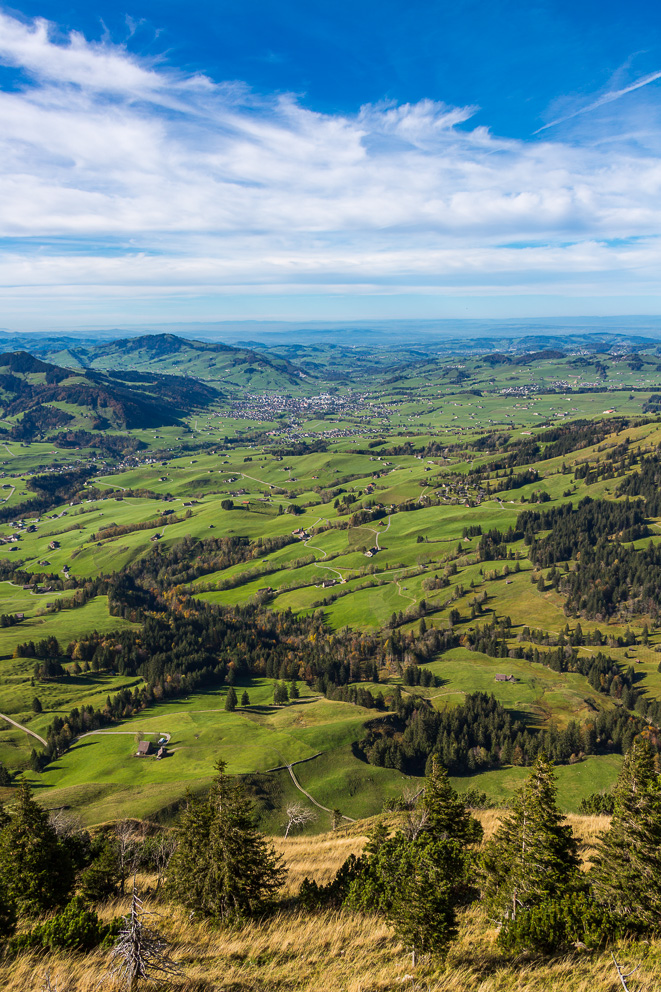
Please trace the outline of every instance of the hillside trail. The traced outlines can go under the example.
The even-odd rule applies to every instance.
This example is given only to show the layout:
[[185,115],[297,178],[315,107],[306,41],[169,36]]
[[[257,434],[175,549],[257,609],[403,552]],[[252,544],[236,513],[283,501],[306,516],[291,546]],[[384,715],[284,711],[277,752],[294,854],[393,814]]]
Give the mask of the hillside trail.
[[5,714],[0,713],[0,718],[1,718],[18,729],[22,731],[36,739],[46,747],[48,747],[48,743],[45,739],[35,732],[27,727],[17,722]]
[[[323,558],[327,558],[328,556],[327,552],[323,549],[310,544],[312,537],[309,537],[304,543],[304,547],[308,547],[312,550],[318,551],[322,554]],[[329,570],[339,576],[340,579],[343,580],[343,575],[339,570],[330,566],[321,564],[317,562],[313,562],[314,566],[322,569]],[[327,518],[319,517],[311,527],[316,527],[319,522],[324,521],[328,522]]]
[[399,580],[395,580],[395,584],[397,585],[398,589],[399,595],[410,600],[412,606],[417,602],[417,598],[411,597],[410,595],[406,595],[402,588]]
[[[319,803],[309,792],[302,787],[294,772],[291,764],[286,766],[295,787],[309,799],[315,806],[332,815],[334,811]],[[346,820],[351,823],[357,822],[356,820],[341,813],[342,819]]]
[[71,742],[72,745],[83,739],[93,735],[110,735],[108,736],[123,735],[134,736],[137,734],[143,734],[147,736],[157,736],[160,738],[166,738],[166,743],[169,743],[172,735],[170,733],[164,732],[141,731],[137,729],[133,731],[119,731],[95,730],[86,732],[73,739]]

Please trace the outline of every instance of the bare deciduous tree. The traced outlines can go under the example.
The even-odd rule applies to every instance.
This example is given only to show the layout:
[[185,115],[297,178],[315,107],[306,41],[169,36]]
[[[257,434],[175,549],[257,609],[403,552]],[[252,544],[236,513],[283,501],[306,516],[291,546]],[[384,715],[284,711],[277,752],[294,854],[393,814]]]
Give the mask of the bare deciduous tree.
[[299,802],[294,802],[286,807],[286,823],[285,838],[287,838],[289,833],[292,829],[300,829],[316,819],[317,815],[312,809]]
[[408,814],[405,822],[403,826],[403,831],[409,840],[415,840],[423,830],[427,824],[429,819],[428,811],[424,807],[419,807],[411,810]]
[[178,840],[177,834],[173,831],[164,831],[159,834],[154,847],[154,865],[157,875],[157,882],[156,891],[158,892],[159,889],[171,858],[177,846]]
[[81,817],[77,814],[65,809],[54,809],[49,814],[49,822],[59,838],[63,839],[83,833],[84,829],[83,823]]
[[142,901],[139,897],[134,879],[130,913],[124,919],[123,925],[111,955],[110,977],[118,982],[129,992],[136,992],[141,979],[156,979],[180,974],[180,969],[168,954],[168,943],[159,933],[146,925],[145,918],[151,914],[144,912]]
[[120,891],[123,896],[126,879],[135,871],[138,854],[138,838],[133,823],[126,819],[117,825],[115,832],[115,839],[118,875],[120,882]]

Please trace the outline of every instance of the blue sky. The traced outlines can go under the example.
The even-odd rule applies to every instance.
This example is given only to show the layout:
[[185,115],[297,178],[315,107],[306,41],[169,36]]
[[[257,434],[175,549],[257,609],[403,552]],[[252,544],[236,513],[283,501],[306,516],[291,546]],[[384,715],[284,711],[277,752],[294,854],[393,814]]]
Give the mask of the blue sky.
[[657,4],[637,2],[393,2],[196,2],[60,3],[47,0],[0,8],[0,324],[17,331],[250,318],[311,319],[491,317],[661,313],[661,18]]

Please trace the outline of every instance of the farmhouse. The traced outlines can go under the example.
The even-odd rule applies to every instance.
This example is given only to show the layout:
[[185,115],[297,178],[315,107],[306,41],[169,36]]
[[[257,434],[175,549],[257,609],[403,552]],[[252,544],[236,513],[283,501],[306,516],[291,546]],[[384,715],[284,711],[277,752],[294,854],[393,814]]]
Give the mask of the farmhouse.
[[147,741],[143,741],[139,743],[137,753],[136,751],[136,756],[143,756],[152,755],[153,751],[151,742]]
[[517,681],[515,677],[511,675],[505,674],[496,674],[495,681],[500,682],[509,682],[513,683]]

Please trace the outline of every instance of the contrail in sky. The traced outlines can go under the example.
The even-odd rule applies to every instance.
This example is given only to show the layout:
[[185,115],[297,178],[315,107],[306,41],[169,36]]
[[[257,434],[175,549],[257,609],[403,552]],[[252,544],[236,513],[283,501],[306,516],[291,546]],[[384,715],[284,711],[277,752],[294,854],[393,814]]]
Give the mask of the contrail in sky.
[[562,123],[614,101],[629,93],[645,86],[661,78],[661,71],[656,71],[641,78],[627,87],[607,93],[600,97],[592,103],[566,116],[557,119],[537,129],[533,134],[538,134],[547,129]]

